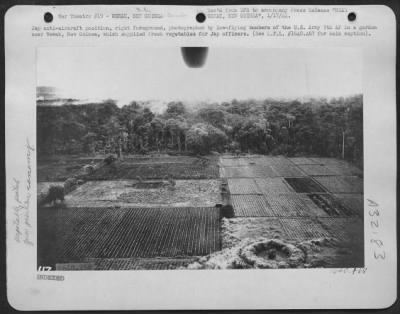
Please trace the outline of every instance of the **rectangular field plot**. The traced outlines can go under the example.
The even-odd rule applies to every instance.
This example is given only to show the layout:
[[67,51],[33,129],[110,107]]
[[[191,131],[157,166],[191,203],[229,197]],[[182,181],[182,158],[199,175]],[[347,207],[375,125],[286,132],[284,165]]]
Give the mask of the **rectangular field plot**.
[[247,167],[252,176],[253,177],[257,178],[258,177],[265,178],[272,177],[276,177],[277,175],[277,174],[273,169],[271,166],[250,166],[248,167]]
[[226,178],[245,178],[243,177],[251,178],[252,176],[252,174],[247,167],[221,167],[220,170],[221,177]]
[[90,174],[85,178],[88,180],[107,180],[130,179],[136,179],[139,177],[143,179],[162,179],[168,176],[177,179],[211,179],[218,178],[219,176],[217,161],[212,159],[202,159],[192,159],[192,163],[151,163],[137,164],[126,161],[103,167]]
[[285,178],[285,181],[298,193],[311,193],[326,192],[321,186],[310,178]]
[[296,165],[311,165],[319,163],[315,161],[314,158],[300,157],[292,157],[288,159]]
[[350,210],[352,214],[358,215],[362,217],[364,212],[364,198],[363,194],[335,194],[336,197],[346,206],[348,210]]
[[276,177],[278,178],[256,178],[255,181],[256,183],[259,187],[261,192],[265,194],[287,193],[294,192],[294,190],[287,184],[285,182],[282,178]]
[[315,160],[318,164],[323,165],[332,171],[337,175],[360,175],[364,172],[356,166],[346,161],[333,158],[313,158],[311,159]]
[[311,176],[328,175],[333,175],[337,174],[332,170],[325,166],[316,164],[314,165],[299,165],[299,166],[306,174]]
[[279,218],[281,223],[287,238],[287,239],[292,240],[297,240],[314,239],[324,237],[329,237],[330,233],[324,228],[320,222],[313,219],[307,218],[299,218],[295,219],[291,218]]
[[345,207],[335,198],[332,195],[328,194],[324,194],[318,193],[320,194],[308,194],[308,196],[320,209],[321,207],[321,212],[325,214],[320,216],[351,216],[352,213]]
[[89,181],[76,189],[65,197],[65,203],[71,207],[87,207],[94,206],[99,207],[120,205],[126,205],[138,207],[163,207],[167,206],[174,207],[210,207],[221,202],[220,185],[220,180],[176,180],[173,187],[167,184],[167,181],[143,181],[141,185],[162,184],[153,188],[140,188],[136,187],[137,180],[121,180],[119,181]]
[[[331,235],[332,236],[342,241],[346,242],[359,243],[363,244],[363,238],[364,234],[363,227],[364,227],[363,220],[357,217],[335,218],[318,218],[318,220]],[[363,245],[360,246],[363,248]]]
[[334,193],[354,193],[363,194],[363,179],[355,176],[322,176],[320,177],[315,177],[314,179],[324,186],[329,192]]
[[220,232],[219,222],[220,212],[215,208],[133,208],[117,209],[111,208],[95,209],[87,208],[73,209],[38,209],[38,263],[42,265],[54,265],[58,263],[79,262],[87,258],[122,258],[145,257],[165,257],[198,256],[208,254],[220,249],[219,231]]
[[296,166],[285,166],[277,164],[272,166],[275,171],[279,176],[284,177],[302,177],[306,176],[306,173]]
[[93,201],[102,201],[106,202],[117,201],[118,196],[125,190],[135,182],[134,180],[117,180],[113,181],[90,181],[86,182],[70,193],[66,196],[66,200],[69,204],[73,205],[75,202],[76,204]]
[[125,211],[121,210],[92,208],[79,209],[79,208],[60,209],[48,208],[50,209],[38,208],[37,215],[38,223],[38,265],[53,265],[57,262],[61,263],[66,262],[77,262],[86,257],[93,257],[96,255],[104,241],[108,238],[110,232],[123,217]]
[[332,164],[328,164],[324,166],[333,171],[338,175],[349,176],[353,176],[353,175],[357,176],[363,174],[363,171],[358,168],[355,166],[348,164],[338,164],[340,165]]
[[287,158],[281,157],[260,156],[259,156],[255,157],[251,157],[249,158],[252,162],[253,165],[264,166],[282,165],[283,166],[293,166],[293,165]]
[[195,258],[108,258],[106,259],[92,258],[87,260],[93,265],[93,270],[167,270],[176,269],[180,267],[185,267],[191,263],[194,262]]
[[231,197],[232,205],[234,212],[235,217],[253,217],[276,216],[271,207],[271,206],[262,195],[232,195]]
[[183,164],[192,164],[194,159],[194,157],[184,156],[168,156],[163,155],[159,156],[143,156],[125,155],[123,159],[128,162],[132,164],[174,164],[178,163]]
[[219,249],[219,241],[218,237],[219,229],[219,211],[215,208],[168,208],[162,209],[148,208],[144,208],[139,210],[133,209],[126,212],[123,218],[110,233],[96,257],[106,258],[115,257],[121,258],[132,257],[160,257],[191,256],[206,255]]
[[335,158],[323,157],[314,157],[310,158],[317,164],[324,165],[335,165],[339,166],[349,164],[345,161],[340,159]]
[[233,194],[261,194],[261,193],[257,185],[254,180],[255,179],[249,179],[243,178],[241,179],[228,179],[228,184],[230,193]]
[[242,157],[232,157],[230,158],[221,158],[220,161],[221,166],[226,167],[237,167],[246,166],[250,165],[251,161],[250,158]]
[[294,193],[282,193],[278,194],[266,194],[265,196],[273,211],[278,217],[306,217],[319,216],[323,214],[321,209],[315,204],[305,195]]
[[253,165],[262,166],[271,166],[271,157],[263,156],[251,156],[253,157],[249,157],[249,164]]
[[221,166],[226,167],[236,167],[241,166],[239,158],[232,157],[230,158],[220,158],[220,162]]
[[231,178],[245,178],[266,177],[275,177],[277,176],[276,172],[273,171],[272,167],[264,166],[248,166],[244,167],[222,167],[221,170],[221,175],[222,177]]

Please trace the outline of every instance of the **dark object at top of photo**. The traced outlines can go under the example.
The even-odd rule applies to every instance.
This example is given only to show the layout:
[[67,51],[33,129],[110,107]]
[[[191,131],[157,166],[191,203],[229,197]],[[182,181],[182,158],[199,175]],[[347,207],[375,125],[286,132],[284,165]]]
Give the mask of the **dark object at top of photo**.
[[208,47],[181,47],[181,53],[186,65],[191,68],[201,68],[205,63],[207,58],[208,52]]

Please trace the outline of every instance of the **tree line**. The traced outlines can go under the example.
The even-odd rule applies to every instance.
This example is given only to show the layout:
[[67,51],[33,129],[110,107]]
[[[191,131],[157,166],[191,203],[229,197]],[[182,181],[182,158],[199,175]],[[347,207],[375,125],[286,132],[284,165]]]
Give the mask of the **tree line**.
[[98,103],[91,103],[80,105],[65,104],[60,106],[52,106],[38,102],[37,111],[37,145],[39,157],[57,154],[97,154],[118,153],[145,154],[151,152],[166,152],[180,154],[207,154],[211,152],[254,153],[291,156],[314,155],[345,158],[362,165],[363,159],[363,103],[361,94],[349,97],[328,99],[313,99],[303,102],[268,99],[260,101],[248,100],[217,103],[201,103],[195,108],[182,102],[170,102],[163,113],[157,114],[145,105],[134,101],[120,108],[111,100]]

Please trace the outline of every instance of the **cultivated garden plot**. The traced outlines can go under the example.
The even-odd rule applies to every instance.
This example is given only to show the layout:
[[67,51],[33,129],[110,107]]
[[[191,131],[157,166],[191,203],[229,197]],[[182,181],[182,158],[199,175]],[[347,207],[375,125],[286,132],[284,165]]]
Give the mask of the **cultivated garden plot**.
[[[353,265],[348,267],[354,267],[354,265],[359,265],[363,265],[364,261],[364,237],[363,220],[358,217],[348,217],[344,218],[318,218],[318,220],[335,238],[339,239],[339,241],[344,250],[343,254],[347,260],[347,265]],[[336,267],[334,265],[329,267]]]
[[248,168],[250,172],[254,178],[262,178],[277,177],[278,175],[271,166],[249,166]]
[[335,194],[335,197],[341,201],[352,213],[354,215],[358,215],[363,218],[364,208],[364,195],[362,194],[347,194],[343,193],[341,194]]
[[305,195],[294,193],[281,193],[277,194],[265,194],[268,203],[271,207],[273,212],[279,217],[306,217],[323,215],[324,214],[323,210],[316,205],[310,198]]
[[133,163],[129,160],[124,160],[101,168],[88,175],[85,179],[90,180],[106,180],[129,179],[136,179],[139,177],[143,179],[162,179],[169,177],[176,179],[215,179],[219,177],[217,158],[204,158],[188,157],[186,158],[192,162],[178,163],[174,162],[142,163]]
[[309,198],[320,208],[322,209],[324,214],[318,215],[319,216],[335,216],[340,217],[347,216],[351,216],[351,211],[341,204],[335,197],[330,194],[325,194],[319,193],[317,194],[308,194]]
[[363,179],[359,177],[355,176],[319,176],[313,178],[325,187],[329,191],[332,193],[356,193],[360,194],[363,193]]
[[309,177],[304,177],[306,178],[285,178],[285,181],[298,193],[318,193],[322,192],[323,193],[327,191],[319,184]]
[[214,206],[218,203],[221,203],[220,184],[220,180],[176,180],[175,185],[171,185],[168,181],[156,181],[152,180],[139,182],[136,180],[120,180],[118,181],[89,181],[84,184],[66,196],[66,204],[73,207],[102,206],[118,205],[123,206],[148,207],[191,207],[203,207]]
[[299,165],[299,166],[306,174],[310,176],[329,175],[334,175],[338,174],[333,170],[323,165],[315,164],[313,165]]
[[55,263],[86,262],[88,258],[113,258],[166,257],[171,258],[206,255],[220,249],[219,235],[220,231],[220,214],[217,208],[170,208],[166,209],[154,208],[112,208],[94,209],[90,208],[48,209],[38,209],[40,227],[38,237],[38,265],[47,265],[55,267]]
[[319,217],[318,220],[324,227],[327,230],[335,237],[345,242],[362,243],[363,239],[363,221],[359,217],[353,216],[355,217],[343,217],[339,218],[327,217]]
[[132,164],[186,164],[192,164],[194,161],[194,157],[186,156],[172,156],[163,154],[157,155],[151,155],[140,156],[132,155],[127,155],[123,156],[123,160]]
[[235,217],[241,217],[245,216],[252,217],[273,217],[277,215],[272,209],[270,205],[265,197],[261,195],[231,195],[231,199],[232,205],[234,212]]
[[295,218],[297,219],[289,218],[281,218],[280,221],[282,225],[285,232],[285,236],[289,239],[298,241],[299,240],[316,239],[324,237],[331,237],[332,235],[317,221],[313,218]]
[[239,167],[248,166],[252,164],[252,160],[251,162],[250,158],[242,157],[233,157],[229,158],[224,157],[220,158],[220,162],[221,166],[226,167]]
[[291,160],[290,161],[297,165],[310,165],[316,164],[320,163],[313,158],[301,157],[292,157],[287,159]]
[[287,193],[294,192],[294,191],[282,178],[276,177],[278,178],[256,178],[255,181],[259,188],[261,192],[265,194],[278,193]]
[[86,259],[88,265],[89,263],[93,270],[165,270],[178,269],[184,267],[186,267],[195,260],[194,256],[189,258],[109,258],[105,259],[101,258],[90,258]]
[[357,175],[362,175],[363,171],[354,165],[351,164],[345,161],[332,158],[313,158],[318,164],[323,165],[332,171],[337,175],[354,175],[359,176]]
[[230,194],[260,194],[262,193],[259,188],[259,186],[254,179],[246,178],[241,178],[237,179],[231,178],[228,181],[229,190]]
[[277,174],[282,177],[301,177],[306,176],[305,172],[303,171],[297,166],[290,162],[288,158],[278,157],[272,157],[268,159],[265,159],[264,157],[265,163],[269,163]]
[[221,167],[220,170],[220,174],[222,178],[251,178],[253,177],[252,173],[248,167],[241,167],[235,166],[237,167]]
[[326,164],[325,166],[329,169],[333,171],[338,175],[349,176],[361,176],[363,173],[360,169],[352,165],[346,163],[344,164]]
[[111,208],[70,208],[66,209],[46,208],[38,208],[38,265],[54,266],[58,262],[75,262],[79,261],[84,257],[95,256],[113,228],[124,217],[124,211]]
[[285,177],[305,177],[306,175],[307,174],[298,167],[294,166],[288,166],[277,164],[276,164],[272,166],[274,170],[278,175],[278,176]]
[[220,170],[221,177],[230,178],[246,178],[267,177],[274,177],[278,176],[277,173],[273,170],[271,166],[245,166],[243,167],[221,167],[221,172]]
[[255,165],[264,166],[271,166],[278,165],[283,167],[288,166],[288,167],[293,165],[288,159],[284,157],[280,157],[276,156],[277,157],[263,156],[254,156],[252,157],[248,157],[248,160],[250,160],[250,163]]
[[[327,171],[343,171],[352,167],[340,160],[297,158],[295,164],[291,158],[261,156],[218,158],[210,156],[205,158],[181,156],[165,156],[151,157],[125,156],[124,160],[103,167],[86,176],[83,184],[65,196],[65,201],[58,209],[49,205],[39,209],[38,216],[40,227],[39,263],[54,266],[61,270],[124,270],[192,268],[200,256],[206,256],[222,249],[261,239],[278,239],[293,245],[306,245],[308,261],[298,267],[336,267],[354,263],[355,258],[349,250],[363,236],[356,231],[362,227],[362,221],[353,219],[356,214],[363,215],[362,180],[359,176],[326,176]],[[233,218],[224,218],[220,223],[220,211],[215,205],[227,202],[232,205]],[[38,183],[38,193],[45,193],[51,185],[64,186],[64,181]],[[223,182],[227,183],[228,197],[222,198]],[[317,175],[312,177],[300,168],[313,169]],[[210,176],[218,177],[218,167],[222,178],[204,179]],[[354,232],[342,229],[353,228]],[[223,254],[220,258],[228,258]]]

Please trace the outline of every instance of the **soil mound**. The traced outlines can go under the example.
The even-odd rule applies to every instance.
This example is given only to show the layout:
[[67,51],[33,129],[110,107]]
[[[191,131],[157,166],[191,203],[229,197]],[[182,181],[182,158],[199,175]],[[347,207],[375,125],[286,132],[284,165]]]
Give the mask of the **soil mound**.
[[295,268],[326,267],[331,267],[337,264],[343,264],[343,259],[348,257],[349,253],[349,249],[339,244],[336,238],[319,238],[295,243],[280,239],[273,239],[261,238],[257,240],[246,239],[231,247],[200,258],[195,262],[188,265],[187,269],[249,269],[247,268],[266,269]]
[[268,239],[259,241],[245,247],[241,251],[240,257],[247,263],[256,268],[296,268],[304,264],[306,257],[304,252],[300,249],[293,245],[277,239]]

